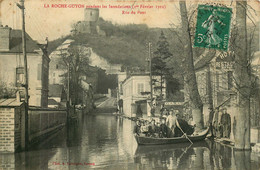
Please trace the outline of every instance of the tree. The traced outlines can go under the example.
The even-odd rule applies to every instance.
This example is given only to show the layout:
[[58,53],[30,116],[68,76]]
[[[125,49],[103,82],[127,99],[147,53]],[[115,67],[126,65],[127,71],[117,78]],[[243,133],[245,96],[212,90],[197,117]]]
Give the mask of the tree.
[[[152,59],[152,74],[155,75],[159,75],[160,77],[160,86],[154,88],[159,88],[160,90],[161,98],[162,96],[162,92],[164,87],[163,84],[165,80],[167,81],[166,85],[170,85],[169,88],[170,89],[168,92],[174,92],[174,88],[170,88],[171,87],[175,85],[178,87],[178,84],[177,79],[173,79],[172,74],[171,76],[172,70],[168,67],[167,67],[166,63],[169,58],[172,57],[172,54],[169,49],[169,44],[163,31],[161,31],[161,34],[157,43],[157,49],[154,53],[154,57]],[[167,87],[168,89],[168,86]]]
[[191,38],[190,28],[189,24],[187,11],[186,6],[186,2],[184,1],[179,1],[181,17],[182,25],[182,40],[184,43],[184,64],[185,70],[184,81],[187,86],[187,88],[189,96],[191,103],[191,107],[193,118],[196,124],[196,131],[201,130],[203,127],[203,116],[202,112],[203,106],[198,90],[198,86],[197,84],[194,66],[193,56],[193,52]]
[[6,83],[2,82],[0,82],[0,98],[12,98],[16,96],[17,88],[12,84],[7,85]]
[[117,86],[117,75],[113,74],[111,74],[107,75],[103,69],[98,69],[97,71],[98,75],[97,82],[97,93],[105,94],[107,93],[109,88],[111,89],[115,89]]
[[[86,75],[87,69],[89,64],[89,60],[90,52],[86,46],[82,44],[78,45],[79,44],[72,43],[69,47],[68,49],[61,51],[61,62],[67,69],[67,75],[64,79],[65,86],[67,87],[67,93],[69,90],[69,95],[71,96],[72,102],[73,105],[79,104],[80,99],[79,95],[80,95],[82,91],[81,82],[81,78]],[[70,84],[69,89],[68,88],[68,80]]]
[[250,67],[248,59],[249,59],[248,51],[247,28],[246,24],[247,10],[247,1],[236,1],[236,20],[238,36],[236,37],[235,44],[235,69],[234,73],[235,87],[237,91],[238,102],[236,108],[237,106],[237,119],[236,134],[240,134],[235,136],[235,149],[250,149],[250,87],[251,89],[250,80]]

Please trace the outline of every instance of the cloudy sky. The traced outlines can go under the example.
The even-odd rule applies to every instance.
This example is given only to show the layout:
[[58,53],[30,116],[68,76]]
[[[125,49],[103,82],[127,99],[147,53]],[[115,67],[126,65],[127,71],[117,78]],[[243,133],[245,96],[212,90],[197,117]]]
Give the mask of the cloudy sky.
[[[131,12],[131,10],[124,9],[100,8],[100,17],[118,24],[137,23],[144,23],[151,27],[170,27],[169,23],[173,23],[177,25],[180,23],[180,18],[178,6],[178,1],[170,2],[163,0],[150,0],[153,2],[142,2],[145,0],[130,1],[104,0],[96,1],[98,0],[25,0],[26,14],[26,30],[31,36],[34,39],[41,42],[47,37],[51,40],[58,38],[63,35],[66,35],[70,33],[72,23],[83,20],[84,14],[84,8],[69,8],[68,5],[75,4],[80,4],[84,6],[88,5],[134,5],[154,6],[152,9],[146,8],[137,8],[133,11],[138,11],[147,12],[144,14],[122,14],[122,10]],[[1,20],[3,25],[8,25],[15,29],[21,29],[21,13],[16,4],[20,0],[0,0],[0,4]],[[255,12],[252,9],[252,16],[253,20],[257,21],[259,17],[259,8],[259,4],[258,0],[251,0],[250,3]],[[51,8],[52,4],[66,4],[67,8]],[[230,0],[226,0],[224,3],[231,5]],[[206,0],[197,2],[201,4],[208,2]],[[156,5],[164,7],[159,9],[155,7]],[[188,8],[194,3],[187,3]],[[44,8],[48,4],[50,8]]]

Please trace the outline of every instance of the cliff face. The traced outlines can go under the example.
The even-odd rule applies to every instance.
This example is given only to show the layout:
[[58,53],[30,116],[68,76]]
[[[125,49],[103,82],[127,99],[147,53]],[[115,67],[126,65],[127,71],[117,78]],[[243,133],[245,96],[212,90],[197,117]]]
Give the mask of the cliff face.
[[90,57],[90,65],[95,67],[95,66],[100,68],[106,71],[107,74],[116,74],[120,72],[121,70],[121,64],[112,64],[109,62],[104,58],[95,53],[92,49],[93,48],[89,48],[91,54]]

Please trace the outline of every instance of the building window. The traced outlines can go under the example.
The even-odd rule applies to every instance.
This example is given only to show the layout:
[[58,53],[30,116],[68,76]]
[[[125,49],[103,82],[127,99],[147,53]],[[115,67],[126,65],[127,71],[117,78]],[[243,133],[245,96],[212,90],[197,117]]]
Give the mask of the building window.
[[59,67],[57,63],[56,65],[56,69],[60,68]]
[[216,90],[219,90],[219,73],[216,73]]
[[227,74],[228,78],[227,76],[228,82],[228,89],[229,91],[232,87],[233,89],[233,72],[232,71],[228,71]]
[[210,82],[209,79],[210,79],[210,75],[209,74],[211,73],[207,72],[206,75],[206,95],[210,94],[209,93],[210,88],[209,90],[210,83],[209,85]]
[[56,82],[55,78],[53,78],[53,84],[57,83]]
[[140,92],[144,92],[144,84],[142,83],[138,83],[137,86],[137,93],[140,94],[142,93]]
[[16,85],[17,87],[21,87],[22,84],[24,84],[24,67],[20,67],[16,68]]
[[123,92],[122,83],[120,83],[120,87],[119,89],[120,91],[119,90],[120,95],[123,95]]
[[40,64],[38,64],[37,71],[37,80],[41,80],[42,76],[42,65]]
[[92,10],[90,13],[90,16],[92,16]]
[[227,73],[225,72],[221,74],[221,81],[220,79],[221,83],[221,90],[227,90],[228,88],[228,84],[227,86],[228,82],[227,77]]

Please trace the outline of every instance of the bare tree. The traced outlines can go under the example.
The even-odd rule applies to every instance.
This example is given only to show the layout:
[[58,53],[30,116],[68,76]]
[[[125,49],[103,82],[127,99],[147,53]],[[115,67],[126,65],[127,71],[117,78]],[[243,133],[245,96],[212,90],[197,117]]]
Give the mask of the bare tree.
[[202,112],[203,106],[198,90],[198,86],[197,84],[194,66],[193,55],[192,45],[191,38],[190,29],[187,11],[186,5],[186,1],[179,1],[181,17],[182,25],[182,35],[183,39],[182,41],[184,45],[184,66],[186,70],[184,78],[187,88],[191,102],[192,112],[193,118],[196,124],[196,129],[197,131],[202,129],[204,125],[203,120],[203,116]]
[[68,49],[64,50],[66,51],[61,51],[61,62],[67,69],[67,74],[70,74],[70,77],[66,76],[65,77],[64,82],[66,87],[68,88],[68,80],[69,78],[70,85],[68,90],[72,99],[72,104],[79,104],[79,93],[80,95],[82,90],[81,83],[81,77],[86,75],[86,70],[88,69],[89,63],[89,58],[90,52],[86,46],[82,44],[78,45],[79,44],[71,44]]
[[247,1],[236,1],[236,21],[238,36],[236,37],[234,51],[235,49],[235,70],[234,74],[235,86],[237,92],[237,96],[238,102],[236,107],[237,109],[237,115],[236,117],[237,121],[236,130],[236,134],[240,135],[235,135],[235,148],[240,149],[250,149],[250,87],[250,74],[249,76],[250,71],[248,59],[248,49],[247,28],[246,24],[247,12]]

